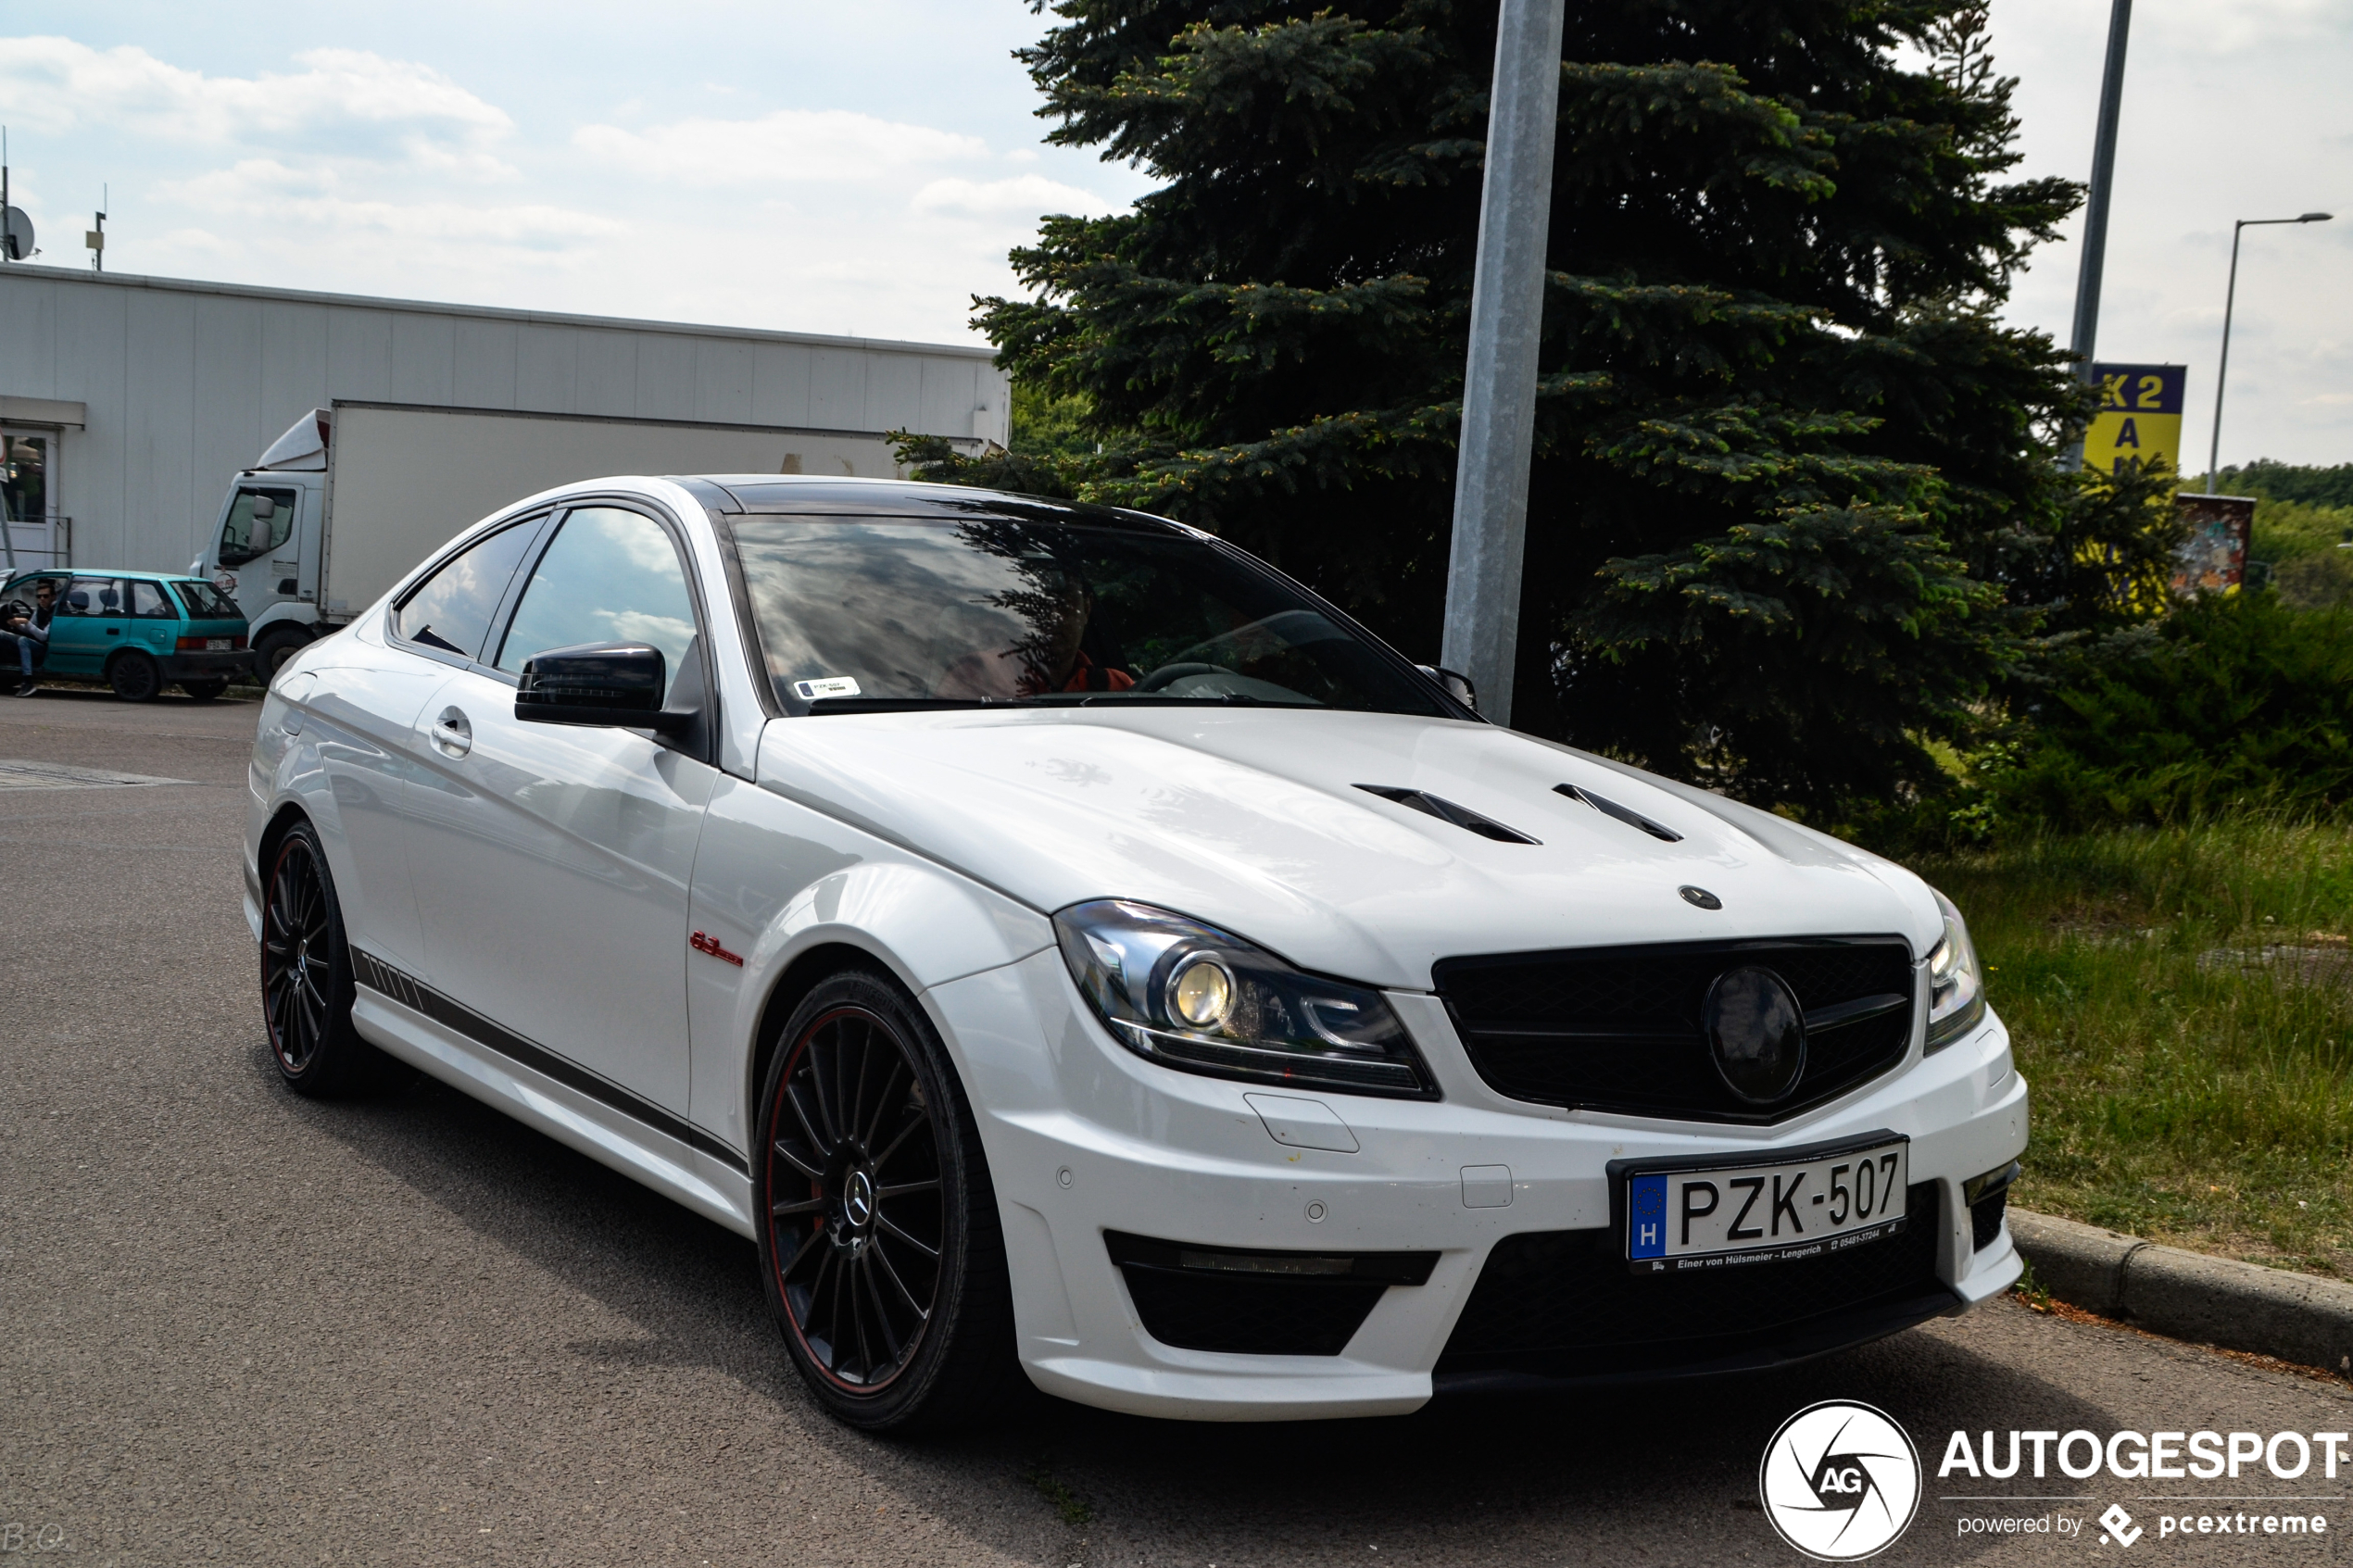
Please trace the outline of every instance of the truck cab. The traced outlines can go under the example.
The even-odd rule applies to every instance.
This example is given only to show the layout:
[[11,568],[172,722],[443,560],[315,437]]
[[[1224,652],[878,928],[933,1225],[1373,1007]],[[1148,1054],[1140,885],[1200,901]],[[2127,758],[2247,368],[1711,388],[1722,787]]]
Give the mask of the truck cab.
[[190,574],[207,577],[242,609],[249,621],[256,674],[265,684],[295,652],[326,629],[318,600],[326,489],[328,411],[319,410],[286,432],[263,456],[258,466],[235,475],[204,554],[190,565]]

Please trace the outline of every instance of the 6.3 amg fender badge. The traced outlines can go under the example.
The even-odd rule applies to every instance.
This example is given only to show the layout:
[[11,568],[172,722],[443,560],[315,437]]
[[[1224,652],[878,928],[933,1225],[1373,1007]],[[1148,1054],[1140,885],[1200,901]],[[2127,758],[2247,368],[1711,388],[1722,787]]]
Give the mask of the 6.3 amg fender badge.
[[695,950],[718,958],[737,967],[744,967],[744,959],[725,948],[720,940],[698,930],[690,936],[690,945]]

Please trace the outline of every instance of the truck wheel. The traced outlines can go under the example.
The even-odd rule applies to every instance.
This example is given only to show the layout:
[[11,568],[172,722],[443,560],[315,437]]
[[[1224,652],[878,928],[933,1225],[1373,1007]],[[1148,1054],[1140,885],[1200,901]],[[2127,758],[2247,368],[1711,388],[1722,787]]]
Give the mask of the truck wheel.
[[293,626],[272,627],[255,641],[253,651],[253,659],[257,678],[266,687],[284,664],[312,639],[308,629]]
[[180,684],[184,694],[194,701],[201,703],[215,701],[225,692],[228,683],[224,678],[183,680]]
[[117,656],[107,668],[109,684],[118,698],[129,702],[141,703],[152,700],[159,692],[163,684],[159,668],[150,656],[134,650],[125,650]]

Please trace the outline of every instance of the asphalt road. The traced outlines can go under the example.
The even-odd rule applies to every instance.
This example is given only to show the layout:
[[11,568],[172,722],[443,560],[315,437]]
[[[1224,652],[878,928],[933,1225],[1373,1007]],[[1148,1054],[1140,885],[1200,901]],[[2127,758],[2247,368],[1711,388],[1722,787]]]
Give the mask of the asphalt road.
[[[1434,1408],[1408,1419],[1278,1426],[1193,1427],[1113,1416],[1037,1398],[991,1431],[918,1446],[877,1441],[834,1426],[802,1395],[766,1317],[750,1246],[433,1083],[374,1104],[311,1105],[279,1089],[265,1055],[235,858],[252,703],[122,705],[100,694],[0,700],[0,1562],[982,1563],[1150,1565],[1794,1562],[1755,1505],[1758,1457],[1781,1421],[1818,1399],[1861,1399],[1894,1415],[1924,1450],[1927,1499],[1883,1562],[2025,1562],[2124,1552],[2099,1534],[1963,1537],[1963,1518],[2089,1519],[2120,1501],[2145,1528],[2128,1561],[2322,1560],[2353,1525],[2353,1479],[1971,1483],[1933,1474],[1953,1429],[2343,1431],[2353,1427],[2353,1389],[2006,1303],[1795,1371],[1733,1384],[1537,1403]],[[2163,1509],[2322,1513],[2322,1537],[2158,1537]],[[10,788],[9,759],[186,781],[120,787]],[[2311,1500],[2151,1503],[2152,1493]],[[2060,1495],[2061,1501],[1944,1501],[1982,1493]]]

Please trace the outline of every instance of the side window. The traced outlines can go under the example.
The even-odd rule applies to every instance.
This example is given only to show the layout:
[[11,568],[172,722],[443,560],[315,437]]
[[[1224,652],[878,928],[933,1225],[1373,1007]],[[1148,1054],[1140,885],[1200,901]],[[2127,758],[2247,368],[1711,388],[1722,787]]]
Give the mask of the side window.
[[696,633],[694,610],[676,547],[664,529],[640,513],[613,508],[586,508],[570,512],[532,573],[497,660],[498,669],[518,675],[532,656],[550,648],[615,642],[648,643],[663,652],[670,688],[674,688]]
[[471,659],[477,658],[493,616],[535,532],[537,518],[497,532],[452,558],[402,601],[391,615],[394,634],[421,645]]
[[74,577],[69,583],[57,610],[57,615],[74,617],[103,617],[120,616],[123,612],[120,586],[117,580],[89,577]]
[[145,580],[133,579],[128,581],[130,613],[133,618],[145,619],[180,620],[178,610],[157,583]]
[[292,489],[241,488],[236,492],[222,530],[218,555],[220,566],[232,566],[253,560],[283,546],[292,533],[298,503],[298,492]]

